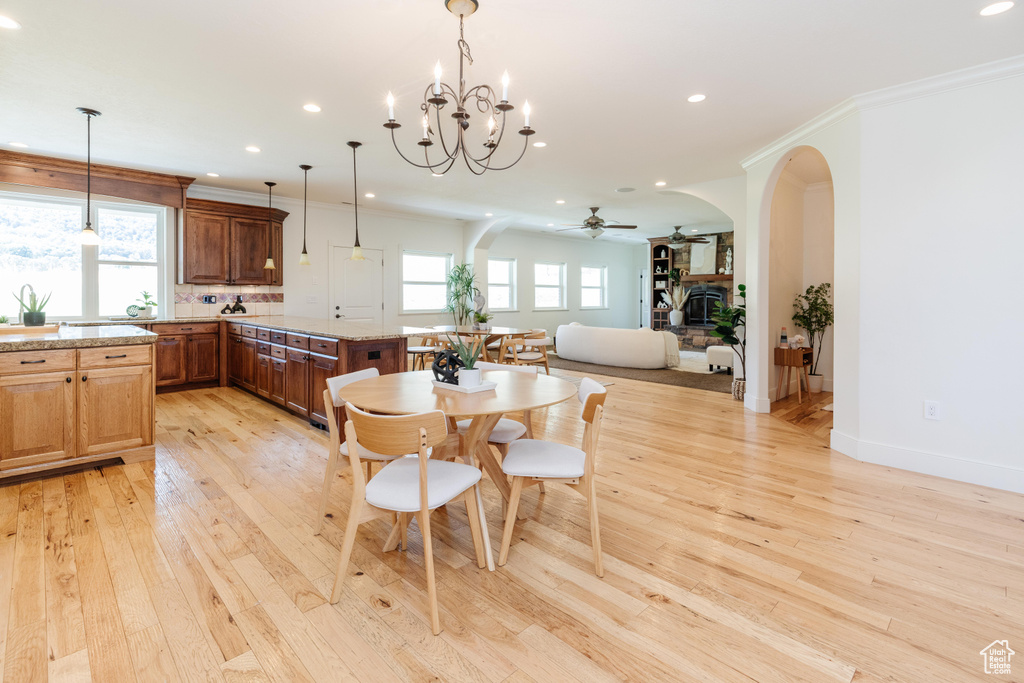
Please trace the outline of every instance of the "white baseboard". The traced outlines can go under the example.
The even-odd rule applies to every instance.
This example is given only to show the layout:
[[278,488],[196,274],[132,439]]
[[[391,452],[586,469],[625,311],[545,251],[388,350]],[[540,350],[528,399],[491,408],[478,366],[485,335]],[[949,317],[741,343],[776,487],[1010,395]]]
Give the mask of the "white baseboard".
[[1024,469],[1015,468],[908,449],[855,439],[833,429],[831,433],[831,447],[835,450],[858,460],[886,466],[1024,494]]
[[746,393],[744,397],[744,407],[756,413],[769,413],[771,408],[771,401],[767,398],[758,398],[750,393]]

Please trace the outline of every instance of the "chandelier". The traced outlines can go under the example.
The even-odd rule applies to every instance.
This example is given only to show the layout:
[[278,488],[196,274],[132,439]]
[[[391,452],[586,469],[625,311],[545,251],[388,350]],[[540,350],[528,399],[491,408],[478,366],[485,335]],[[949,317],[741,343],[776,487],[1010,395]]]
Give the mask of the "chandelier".
[[[530,107],[528,101],[523,105],[524,123],[518,132],[523,138],[523,147],[515,161],[505,166],[492,166],[492,159],[502,141],[507,125],[506,117],[515,107],[508,102],[509,77],[507,71],[502,76],[502,100],[497,100],[496,91],[488,85],[478,85],[467,90],[464,75],[464,63],[473,64],[469,46],[464,37],[463,30],[464,18],[478,10],[478,0],[445,0],[446,9],[459,17],[460,25],[458,90],[441,81],[441,67],[439,61],[435,67],[433,83],[427,86],[421,106],[423,136],[417,144],[423,148],[424,163],[420,164],[403,154],[395,138],[395,129],[402,127],[395,119],[394,109],[395,99],[390,91],[387,96],[388,120],[383,127],[390,129],[394,147],[405,161],[417,167],[431,170],[436,175],[443,175],[462,157],[470,171],[479,176],[488,170],[506,170],[520,161],[525,153],[529,137],[536,133],[530,126]],[[470,110],[475,108],[486,123],[485,139],[478,157],[469,150],[466,137],[470,127]],[[456,121],[454,140],[450,134],[446,140],[442,123],[442,110],[451,104],[454,109],[449,116]],[[431,162],[430,148],[435,145],[435,137],[444,153]]]

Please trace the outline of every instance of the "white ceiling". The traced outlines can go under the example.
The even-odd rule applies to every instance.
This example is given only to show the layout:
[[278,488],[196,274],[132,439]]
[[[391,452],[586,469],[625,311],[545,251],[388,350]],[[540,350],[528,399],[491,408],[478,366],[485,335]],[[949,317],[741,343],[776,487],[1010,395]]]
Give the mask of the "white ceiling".
[[[350,139],[359,140],[360,190],[376,193],[375,206],[475,221],[488,212],[516,217],[512,225],[528,229],[581,221],[595,204],[604,218],[641,225],[634,238],[667,234],[673,224],[720,224],[722,216],[700,201],[653,187],[661,179],[673,186],[741,174],[740,159],[851,95],[1019,54],[1024,34],[1024,6],[988,19],[977,15],[986,0],[771,0],[649,0],[640,4],[598,0],[482,0],[479,12],[466,20],[466,37],[476,61],[465,77],[470,86],[484,82],[496,87],[504,68],[512,74],[511,99],[520,109],[525,96],[533,107],[532,125],[549,147],[530,150],[515,168],[478,177],[458,167],[439,179],[400,160],[384,128],[386,91],[393,90],[404,150],[418,153],[418,104],[438,58],[451,82],[457,62],[458,23],[439,0],[239,0],[152,2],[133,0],[3,0],[0,11],[24,24],[21,31],[0,31],[0,143],[24,141],[32,152],[84,159],[85,122],[75,107],[88,105],[104,112],[92,127],[96,161],[195,176],[203,185],[262,192],[264,179],[278,181],[280,194],[302,197],[301,163],[310,163],[310,199],[332,203],[352,200]],[[698,91],[709,96],[702,104],[689,104],[685,98]],[[301,110],[308,101],[324,107],[318,115]],[[260,155],[243,151],[250,143],[262,147]]]

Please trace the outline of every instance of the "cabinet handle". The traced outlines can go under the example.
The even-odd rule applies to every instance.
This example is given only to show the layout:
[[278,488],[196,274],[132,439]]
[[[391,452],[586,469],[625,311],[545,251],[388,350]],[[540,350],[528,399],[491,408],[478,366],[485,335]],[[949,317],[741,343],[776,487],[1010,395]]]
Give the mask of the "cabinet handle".
[[87,380],[87,375],[83,375],[81,379],[82,379],[82,382],[86,382]]
[[25,361],[21,361],[21,364],[36,364],[45,363],[47,359],[39,359],[41,360]]
[[318,347],[321,348],[326,348],[327,346],[327,345],[322,343],[318,343]]
[[183,331],[190,331],[194,328],[190,327],[184,327],[180,329]]
[[104,357],[107,359],[111,359],[124,358],[128,355],[126,354],[122,354],[118,355],[108,355]]
[[72,379],[70,376],[66,378],[66,382],[69,383],[73,382],[72,381]]

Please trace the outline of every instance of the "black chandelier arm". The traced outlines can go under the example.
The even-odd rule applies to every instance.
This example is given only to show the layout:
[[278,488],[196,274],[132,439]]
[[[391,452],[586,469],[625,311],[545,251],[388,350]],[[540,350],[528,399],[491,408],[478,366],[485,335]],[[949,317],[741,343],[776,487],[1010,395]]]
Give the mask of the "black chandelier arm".
[[[470,154],[468,150],[468,146],[465,148],[464,155],[480,165],[489,167],[489,160],[490,160],[500,146],[504,133],[506,122],[504,112],[502,112],[502,116],[500,128],[498,134],[498,138],[489,149],[488,153],[481,157],[477,158]],[[483,162],[488,162],[487,165]]]
[[[519,155],[514,161],[507,165],[502,167],[493,167],[489,165],[484,165],[477,162],[480,165],[486,170],[496,170],[494,171],[506,170],[517,164],[524,156],[529,142],[528,135],[525,135],[523,148]],[[481,175],[483,171],[475,174]],[[489,160],[490,156],[489,154],[487,158]]]
[[397,144],[397,140],[395,139],[394,128],[391,128],[391,134],[393,145],[403,160],[410,164],[419,168],[427,169],[432,171],[438,167],[443,165],[450,160],[454,161],[455,157],[449,157],[444,161],[433,164],[430,164],[428,159],[428,165],[419,164],[406,157]]

